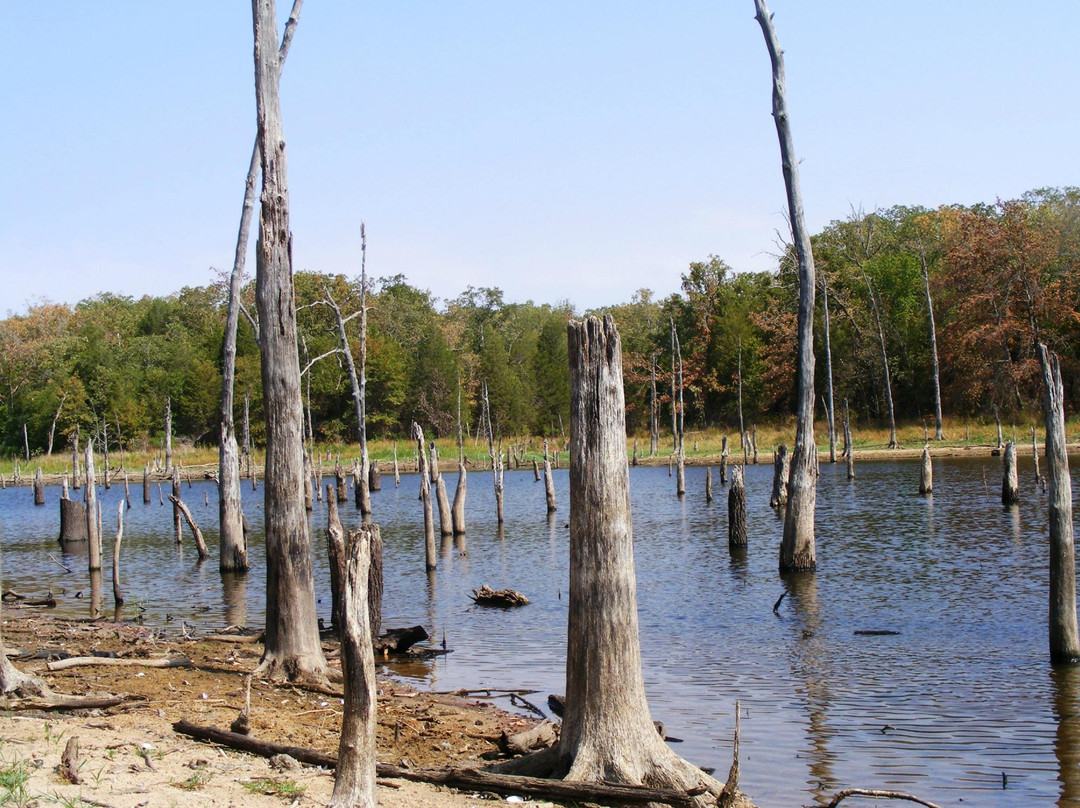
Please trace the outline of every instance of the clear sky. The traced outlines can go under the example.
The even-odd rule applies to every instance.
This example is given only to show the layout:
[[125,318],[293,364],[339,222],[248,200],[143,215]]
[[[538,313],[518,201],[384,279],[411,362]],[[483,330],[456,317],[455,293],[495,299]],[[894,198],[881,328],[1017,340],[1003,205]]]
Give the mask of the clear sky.
[[[542,3],[484,0],[385,2],[306,0],[282,84],[296,268],[354,275],[359,271],[359,222],[366,221],[371,276],[401,275],[445,300],[470,286],[499,286],[510,301],[572,302],[580,309],[627,301],[642,286],[664,295],[677,290],[688,263],[716,253],[737,270],[772,269],[785,203],[777,139],[772,120],[768,55],[749,0],[550,0]],[[243,0],[11,1],[3,3],[0,151],[0,315],[38,301],[73,302],[99,292],[162,295],[213,280],[212,268],[230,268],[255,123],[250,6]],[[1079,2],[1051,0],[1035,6],[1013,0],[771,0],[777,31],[786,54],[788,97],[809,225],[815,230],[857,208],[993,201],[1040,186],[1080,185]],[[291,0],[277,0],[283,20]]]

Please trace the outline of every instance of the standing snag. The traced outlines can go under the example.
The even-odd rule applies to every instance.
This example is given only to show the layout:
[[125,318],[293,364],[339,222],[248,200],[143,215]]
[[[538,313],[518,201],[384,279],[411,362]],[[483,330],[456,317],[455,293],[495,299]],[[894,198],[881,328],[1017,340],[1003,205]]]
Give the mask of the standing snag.
[[1003,457],[1003,478],[1001,494],[1002,503],[1007,506],[1019,504],[1016,444],[1011,440],[1005,445]]
[[662,740],[651,720],[644,688],[638,628],[620,344],[613,320],[608,315],[602,322],[594,317],[568,324],[571,379],[570,516],[570,583],[567,656],[566,705],[559,745],[503,765],[504,770],[562,776],[571,781],[621,783],[688,790],[702,788],[695,802],[715,805],[722,785],[676,755]]
[[782,508],[787,505],[788,497],[788,488],[790,469],[790,458],[786,444],[781,444],[776,451],[774,458],[774,467],[773,484],[770,499],[770,507],[777,508]]
[[923,448],[920,470],[920,474],[919,493],[923,495],[932,493],[933,487],[933,477],[932,462],[928,445]]
[[728,496],[729,537],[729,548],[742,548],[747,546],[746,503],[746,493],[743,481],[743,469],[735,465],[731,470],[731,484]]

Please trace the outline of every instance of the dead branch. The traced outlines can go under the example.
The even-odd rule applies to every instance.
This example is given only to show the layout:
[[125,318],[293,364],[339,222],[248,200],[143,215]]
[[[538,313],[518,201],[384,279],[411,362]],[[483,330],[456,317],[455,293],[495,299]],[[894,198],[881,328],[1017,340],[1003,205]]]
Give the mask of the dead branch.
[[850,788],[839,791],[828,804],[825,808],[835,808],[843,800],[851,796],[859,796],[880,799],[890,799],[903,800],[916,803],[929,808],[940,808],[940,806],[913,795],[900,792],[884,790]]
[[47,669],[53,672],[75,667],[94,666],[112,666],[135,667],[165,668],[188,667],[192,666],[192,661],[186,657],[147,659],[134,659],[103,657],[74,657],[47,663]]

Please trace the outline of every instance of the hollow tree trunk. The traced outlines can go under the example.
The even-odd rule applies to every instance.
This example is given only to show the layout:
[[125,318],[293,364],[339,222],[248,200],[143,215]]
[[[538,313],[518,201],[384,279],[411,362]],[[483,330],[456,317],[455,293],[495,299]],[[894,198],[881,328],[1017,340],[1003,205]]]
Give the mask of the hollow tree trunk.
[[1077,612],[1071,478],[1066,447],[1066,430],[1064,414],[1064,389],[1057,355],[1049,353],[1044,345],[1038,344],[1038,350],[1044,386],[1043,405],[1047,428],[1046,447],[1047,472],[1049,479],[1050,584],[1049,605],[1049,639],[1051,659],[1056,662],[1080,660],[1080,634],[1077,623]]
[[625,452],[625,418],[619,337],[610,315],[601,321],[593,317],[568,324],[571,378],[570,527],[570,586],[568,628],[566,705],[559,745],[546,757],[554,759],[556,773],[572,781],[602,781],[687,789],[702,785],[713,798],[703,795],[700,802],[714,802],[721,785],[676,755],[663,743],[650,718],[643,680],[638,630],[628,467]]
[[756,16],[764,35],[772,66],[773,84],[773,114],[779,138],[790,220],[798,259],[799,293],[797,359],[798,363],[797,426],[789,486],[789,502],[786,512],[779,567],[783,571],[813,570],[816,566],[814,523],[818,470],[817,453],[814,435],[814,373],[813,328],[815,296],[815,273],[809,233],[804,218],[797,160],[795,156],[786,102],[783,56],[765,0],[755,0]]
[[260,343],[266,431],[266,457],[264,491],[267,579],[265,650],[259,667],[260,675],[293,679],[325,679],[326,663],[319,639],[308,525],[303,506],[303,423],[291,255],[286,157],[279,98],[280,59],[276,34],[275,0],[252,0],[256,99],[262,175],[259,234],[257,243],[256,299],[262,333]]

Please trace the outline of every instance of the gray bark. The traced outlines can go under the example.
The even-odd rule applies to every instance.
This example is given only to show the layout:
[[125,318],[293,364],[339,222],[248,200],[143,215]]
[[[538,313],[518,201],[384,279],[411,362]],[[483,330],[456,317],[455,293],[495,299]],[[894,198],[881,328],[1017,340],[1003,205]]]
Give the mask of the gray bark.
[[790,474],[790,458],[787,446],[781,443],[776,452],[774,458],[774,470],[772,490],[770,498],[770,506],[774,508],[786,507],[788,500],[788,489]]
[[556,773],[573,781],[601,781],[687,788],[705,786],[714,804],[720,785],[678,757],[663,743],[650,718],[643,680],[639,640],[626,441],[620,342],[611,316],[567,324],[571,374],[570,529],[570,586],[568,628],[566,706],[559,745],[549,754]]
[[79,444],[79,428],[76,424],[72,439],[72,490],[79,490],[81,487],[81,480],[78,442]]
[[854,463],[854,448],[852,436],[850,428],[850,415],[847,401],[845,398],[844,407],[844,420],[843,424],[844,434],[844,455],[846,459],[846,467],[847,479],[851,480],[855,479]]
[[924,446],[921,459],[920,474],[919,493],[923,495],[932,493],[933,489],[933,478],[932,461],[928,446]]
[[458,468],[458,477],[452,509],[453,534],[460,535],[466,533],[465,510],[465,504],[467,493],[467,472],[464,463],[459,461]]
[[722,438],[722,442],[719,472],[720,481],[722,485],[726,485],[728,478],[728,460],[729,456],[728,443],[728,438],[725,434]]
[[1036,484],[1039,485],[1044,492],[1046,491],[1046,482],[1041,473],[1040,466],[1038,445],[1034,426],[1031,427],[1032,446],[1034,469]]
[[447,491],[439,467],[439,462],[436,444],[433,441],[430,445],[430,476],[436,492],[436,503],[439,511],[440,533],[443,536],[453,535],[453,517]]
[[1003,460],[1003,477],[1001,497],[1003,504],[1007,506],[1014,505],[1019,502],[1016,446],[1014,441],[1009,440],[1004,449]]
[[345,692],[344,709],[333,793],[328,804],[329,808],[376,808],[376,696],[374,662],[372,651],[372,629],[368,607],[368,590],[370,563],[370,530],[378,531],[377,526],[366,525],[350,535],[345,550],[345,576],[339,587],[342,592],[341,658]]
[[1064,392],[1058,356],[1051,353],[1040,342],[1038,349],[1044,386],[1043,405],[1047,431],[1046,444],[1047,473],[1049,478],[1050,588],[1049,601],[1049,639],[1051,659],[1056,662],[1074,662],[1080,659],[1080,634],[1077,622],[1074,534],[1072,512],[1072,490],[1066,445],[1067,440],[1064,412]]
[[743,478],[742,468],[736,466],[731,469],[731,484],[728,494],[728,509],[729,547],[738,548],[747,546],[746,503],[746,493]]
[[275,0],[252,0],[256,102],[262,177],[259,236],[257,241],[256,300],[262,331],[260,343],[266,429],[265,494],[264,514],[266,539],[267,581],[265,647],[259,674],[292,679],[325,678],[326,663],[319,639],[308,526],[302,500],[303,478],[303,424],[291,254],[286,156],[279,97],[280,57],[276,34]]
[[174,505],[182,515],[188,525],[194,539],[200,561],[204,560],[209,557],[209,552],[204,540],[201,530],[194,519],[188,507],[178,496],[170,495],[169,500],[173,501]]
[[171,472],[173,459],[172,440],[172,422],[171,397],[167,396],[165,402],[165,473]]
[[84,503],[67,498],[60,499],[60,528],[59,541],[63,543],[88,541],[88,532],[87,509]]
[[657,398],[656,379],[656,355],[654,351],[651,359],[650,374],[650,457],[655,457],[658,447],[659,429],[658,423],[659,411],[659,406]]
[[783,571],[813,570],[816,566],[814,523],[818,470],[817,453],[814,435],[814,373],[813,326],[815,299],[815,272],[809,232],[805,224],[797,160],[795,156],[785,95],[785,81],[783,56],[765,0],[755,0],[756,17],[762,29],[772,64],[773,86],[773,112],[779,140],[791,224],[798,261],[799,272],[798,349],[798,389],[797,426],[789,486],[789,502],[786,512],[779,567]]
[[423,429],[417,423],[413,422],[412,427],[412,435],[417,445],[418,469],[420,481],[420,498],[422,503],[425,545],[425,551],[426,567],[428,571],[435,570],[437,565],[434,520],[431,499],[431,486],[424,443]]
[[125,508],[122,502],[118,508],[118,524],[116,537],[114,542],[113,553],[112,580],[115,606],[119,607],[123,605],[125,601],[122,595],[120,580],[120,552],[123,535],[123,520]]
[[827,395],[827,411],[829,439],[829,463],[836,463],[836,437],[833,376],[831,348],[830,319],[828,300],[827,278],[824,272],[822,274],[824,343],[826,359]]
[[91,572],[101,570],[102,543],[99,524],[93,448],[93,438],[86,441],[84,463],[86,477],[85,500],[86,507],[88,550],[88,567]]
[[939,363],[936,335],[936,329],[932,299],[928,275],[927,263],[924,249],[920,246],[918,250],[928,309],[929,328],[931,345],[932,371],[934,387],[935,422],[936,423],[935,440],[944,440],[941,401]]
[[182,516],[178,505],[181,495],[181,491],[180,472],[178,467],[174,465],[172,469],[172,492],[169,500],[173,502],[173,518],[177,546],[182,544]]
[[494,493],[496,502],[497,524],[501,526],[504,522],[503,503],[503,474],[500,453],[496,451],[490,413],[490,407],[486,379],[482,384],[482,396],[484,416],[487,424],[487,432],[489,447],[489,454],[492,466]]
[[547,513],[555,513],[557,509],[557,504],[553,480],[551,464],[548,455],[548,446],[545,440],[544,447],[544,456],[543,467]]
[[745,428],[743,412],[742,348],[740,336],[737,342],[737,396],[738,412],[740,443],[743,447],[744,459],[744,465],[746,461],[747,449],[745,445]]
[[36,469],[33,487],[33,497],[35,506],[41,506],[45,504],[45,487],[42,469],[39,465]]
[[150,477],[150,467],[149,462],[144,464],[144,468],[142,480],[142,485],[143,501],[144,505],[150,504],[151,500]]

